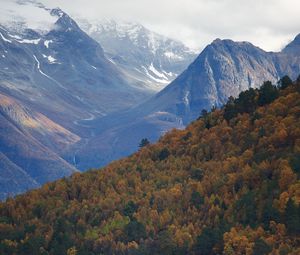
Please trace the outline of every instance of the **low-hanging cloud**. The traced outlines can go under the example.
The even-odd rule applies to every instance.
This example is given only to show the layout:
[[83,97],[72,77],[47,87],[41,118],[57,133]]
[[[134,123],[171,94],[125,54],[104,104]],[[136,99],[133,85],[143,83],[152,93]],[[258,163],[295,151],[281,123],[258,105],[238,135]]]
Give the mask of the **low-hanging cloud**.
[[216,38],[220,38],[224,39],[228,38],[241,41],[249,41],[263,49],[276,51],[280,49],[300,32],[300,21],[299,16],[300,4],[299,0],[187,0],[87,0],[41,0],[41,2],[50,7],[60,7],[72,16],[90,19],[112,18],[120,20],[136,21],[155,31],[165,35],[182,41],[192,47],[200,49]]

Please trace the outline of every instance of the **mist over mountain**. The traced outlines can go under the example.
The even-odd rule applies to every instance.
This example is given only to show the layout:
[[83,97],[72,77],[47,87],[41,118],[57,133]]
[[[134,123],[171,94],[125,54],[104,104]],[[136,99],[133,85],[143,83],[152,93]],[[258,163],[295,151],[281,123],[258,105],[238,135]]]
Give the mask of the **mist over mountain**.
[[177,77],[196,57],[196,52],[186,46],[182,43],[151,31],[138,23],[103,19],[99,21],[95,20],[89,21],[90,20],[77,19],[80,25],[84,31],[101,44],[107,57],[119,67],[135,86],[140,87],[155,92],[159,91]]

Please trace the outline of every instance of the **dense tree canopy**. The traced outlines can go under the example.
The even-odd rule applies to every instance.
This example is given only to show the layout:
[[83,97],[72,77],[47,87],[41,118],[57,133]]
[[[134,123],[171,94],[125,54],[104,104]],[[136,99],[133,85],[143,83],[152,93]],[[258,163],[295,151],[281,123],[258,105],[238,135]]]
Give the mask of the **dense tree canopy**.
[[251,90],[241,93],[237,99],[231,99],[223,109],[204,114],[184,130],[174,130],[166,134],[155,144],[148,144],[130,157],[117,161],[100,170],[92,170],[83,174],[77,173],[70,177],[59,180],[0,204],[0,254],[51,254],[56,255],[70,254],[75,255],[118,254],[220,254],[228,255],[243,254],[300,254],[300,205],[299,159],[300,151],[300,83],[296,83],[280,89],[266,82],[260,90]]

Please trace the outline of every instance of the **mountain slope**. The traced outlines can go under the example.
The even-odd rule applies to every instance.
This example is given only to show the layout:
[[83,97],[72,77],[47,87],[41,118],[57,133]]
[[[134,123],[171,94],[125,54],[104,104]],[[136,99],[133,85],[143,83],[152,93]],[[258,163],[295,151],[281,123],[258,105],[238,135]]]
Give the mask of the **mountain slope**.
[[259,91],[253,89],[241,94],[234,102],[230,102],[222,109],[206,114],[183,130],[175,130],[162,137],[158,143],[146,146],[132,156],[113,163],[100,171],[92,171],[82,174],[75,174],[70,178],[50,183],[39,189],[0,204],[0,230],[1,252],[7,254],[35,253],[41,251],[50,254],[66,254],[76,250],[78,254],[226,254],[298,254],[300,250],[299,241],[300,217],[299,195],[300,115],[300,82],[281,90],[266,82]]
[[[50,124],[46,122],[43,123],[40,121],[35,122],[23,113],[25,112],[14,110],[20,116],[19,120],[23,122],[22,124],[16,124],[15,120],[10,119],[5,112],[0,112],[1,125],[0,142],[1,153],[3,154],[16,165],[21,168],[33,179],[40,184],[66,176],[70,175],[76,171],[76,169],[61,158],[55,153],[31,135],[30,133],[35,131],[39,124]],[[16,181],[18,181],[16,175]]]
[[71,145],[79,141],[80,137],[72,133],[61,126],[55,123],[44,115],[31,109],[25,107],[19,102],[11,97],[1,94],[0,95],[0,113],[9,121],[14,124],[14,126],[20,130],[24,130],[41,142],[41,143],[55,151],[63,151]]
[[300,34],[296,36],[293,41],[288,44],[283,50],[282,52],[286,54],[293,55],[299,55],[300,49]]
[[90,36],[100,43],[109,59],[119,66],[135,86],[143,88],[155,92],[162,89],[179,75],[194,59],[197,54],[180,42],[171,39],[155,33],[149,30],[140,24],[129,22],[117,22],[113,20],[92,21],[77,19],[83,30],[87,32]]
[[[12,178],[11,171],[15,171],[16,175],[13,180],[16,184],[23,182],[23,186],[33,188],[46,182],[69,175],[77,171],[76,169],[64,160],[57,154],[61,150],[77,142],[79,137],[69,132],[57,124],[51,121],[40,113],[35,112],[30,109],[26,109],[19,104],[13,99],[0,94],[0,110],[1,128],[0,137],[1,159],[1,171],[3,176],[7,175]],[[7,187],[11,196],[21,191],[16,185],[11,186],[7,186],[7,181],[5,178],[0,181],[2,187]],[[27,177],[23,178],[26,172]]]
[[[11,161],[1,152],[0,153],[0,170],[1,168],[0,175],[0,200],[4,200],[6,198],[10,196],[11,197],[15,195],[26,191],[30,189],[36,188],[38,187],[38,183],[32,178],[22,169]],[[13,191],[12,187],[14,187]]]

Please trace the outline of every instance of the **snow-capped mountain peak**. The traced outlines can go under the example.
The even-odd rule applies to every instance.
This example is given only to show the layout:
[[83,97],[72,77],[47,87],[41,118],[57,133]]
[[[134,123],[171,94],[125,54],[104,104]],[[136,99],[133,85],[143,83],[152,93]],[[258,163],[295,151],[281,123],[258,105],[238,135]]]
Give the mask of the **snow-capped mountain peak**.
[[77,20],[80,26],[84,31],[101,44],[108,58],[119,66],[127,76],[131,79],[134,85],[154,91],[160,90],[178,76],[196,56],[197,54],[180,42],[158,34],[135,22],[117,21],[109,19],[97,20],[83,20],[79,18]]

